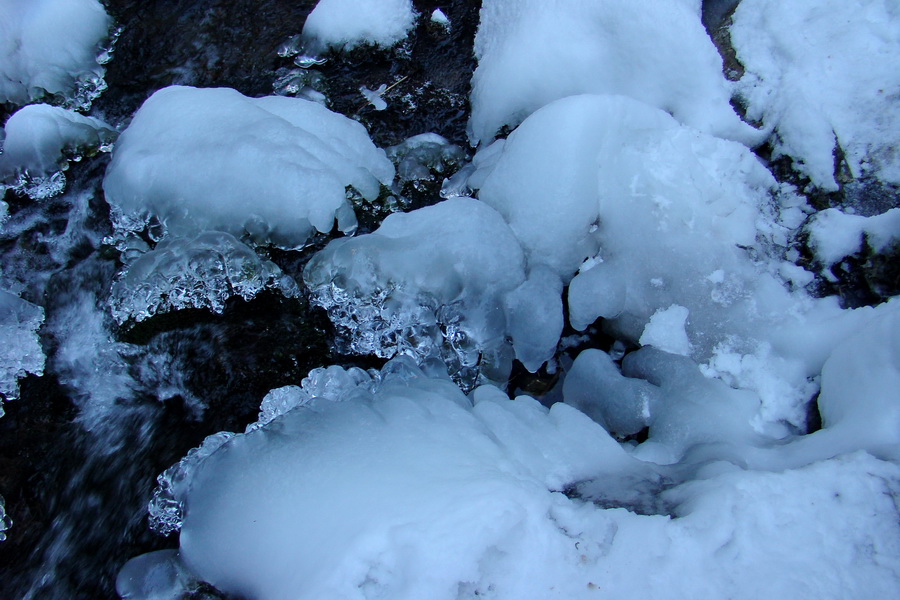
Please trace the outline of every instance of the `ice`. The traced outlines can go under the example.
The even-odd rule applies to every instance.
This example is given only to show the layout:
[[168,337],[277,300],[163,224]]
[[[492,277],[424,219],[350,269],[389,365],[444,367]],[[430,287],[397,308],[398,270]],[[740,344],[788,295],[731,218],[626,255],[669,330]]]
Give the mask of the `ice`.
[[900,129],[900,72],[894,66],[900,62],[900,9],[896,2],[881,0],[829,0],[813,3],[770,0],[744,0],[736,8],[730,33],[737,57],[747,70],[737,87],[747,107],[748,116],[775,128],[774,148],[776,156],[790,155],[796,169],[810,178],[813,184],[826,191],[837,190],[835,152],[836,146],[852,177],[873,176],[887,182],[900,183],[900,154],[897,150],[897,133]]
[[449,142],[446,138],[434,133],[424,133],[409,138],[397,145],[387,148],[387,155],[397,166],[397,174],[400,182],[411,182],[415,185],[424,181],[433,181],[438,177],[456,169],[466,158],[465,152],[458,146]]
[[385,47],[390,47],[404,39],[414,24],[417,15],[410,0],[320,0],[309,15],[304,26],[303,35],[307,42],[307,53],[314,56],[329,47],[347,50],[363,44]]
[[517,288],[506,295],[505,304],[509,334],[512,338],[516,357],[529,371],[535,372],[546,362],[553,358],[564,324],[562,297],[562,283],[557,275],[548,268],[539,266],[529,273],[527,280]]
[[502,298],[525,281],[525,265],[521,247],[500,215],[486,204],[467,198],[455,198],[411,212],[390,214],[373,234],[334,240],[308,263],[303,275],[314,302],[327,310],[332,321],[349,337],[348,351],[390,358],[397,354],[415,356],[419,361],[443,356],[452,372],[462,377],[474,368],[489,378],[505,378],[511,363],[510,350],[504,340],[506,324]]
[[101,45],[107,36],[111,20],[98,0],[0,0],[0,102],[21,105],[50,96],[62,98],[74,108],[88,108],[95,91],[106,87],[102,80],[104,70],[96,59],[101,51]]
[[816,213],[805,228],[809,234],[810,244],[819,263],[825,267],[829,267],[846,257],[861,252],[864,239],[873,251],[877,253],[885,250],[900,239],[900,208],[894,208],[879,215],[867,217],[845,213],[834,207]]
[[1,495],[0,498],[0,542],[4,541],[8,538],[6,533],[12,525],[12,521],[7,515],[5,511],[5,504]]
[[[44,322],[44,309],[3,290],[0,290],[0,339],[4,340],[0,348],[0,396],[6,400],[18,400],[19,392],[18,380],[29,374],[42,375],[44,370],[45,358],[38,335],[38,331]],[[4,415],[2,405],[0,405],[0,416]]]
[[196,583],[185,571],[180,561],[176,550],[160,550],[142,555],[130,560],[122,567],[116,580],[116,591],[123,600],[171,600],[178,597],[196,587]]
[[82,156],[108,150],[116,134],[115,129],[98,119],[84,116],[73,111],[44,104],[33,104],[20,109],[9,118],[4,127],[5,135],[0,156],[0,185],[4,181],[15,190],[23,192],[36,199],[43,199],[61,192],[65,185],[65,172],[71,160],[81,160]]
[[357,222],[345,190],[349,185],[369,201],[378,197],[382,185],[390,185],[395,170],[382,151],[374,147],[363,126],[312,101],[276,96],[252,99],[226,88],[203,89],[175,86],[158,91],[143,104],[119,139],[103,185],[107,199],[119,214],[119,226],[132,220],[142,223],[150,213],[165,222],[170,234],[196,234],[197,230],[222,230],[239,237],[247,232],[256,243],[292,247],[302,247],[316,230],[328,234],[336,224],[341,231],[352,232]]
[[637,3],[627,0],[528,0],[486,0],[480,12],[481,18],[474,49],[479,62],[473,80],[470,138],[475,142],[489,142],[504,125],[515,126],[537,109],[558,99],[582,93],[623,94],[672,113],[679,121],[711,134],[752,144],[762,141],[763,136],[741,121],[730,105],[731,90],[722,73],[722,60],[702,25],[695,1],[654,0]]
[[229,297],[235,297],[249,300],[266,289],[276,289],[289,298],[299,295],[297,284],[271,261],[261,258],[251,249],[226,232],[205,232],[193,238],[166,239],[128,265],[118,276],[111,289],[109,302],[113,316],[119,324],[127,322],[139,322],[157,314],[188,308],[202,308],[221,314]]

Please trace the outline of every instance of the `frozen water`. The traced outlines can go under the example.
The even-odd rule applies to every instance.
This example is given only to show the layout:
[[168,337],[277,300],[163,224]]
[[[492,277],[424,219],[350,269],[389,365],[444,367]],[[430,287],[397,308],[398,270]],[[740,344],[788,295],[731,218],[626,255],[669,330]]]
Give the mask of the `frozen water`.
[[473,80],[470,138],[475,142],[489,142],[504,125],[516,126],[531,113],[554,100],[581,93],[624,94],[671,113],[680,121],[711,134],[752,144],[762,141],[763,136],[741,121],[730,105],[731,90],[723,75],[721,59],[701,23],[696,1],[652,0],[636,3],[629,0],[484,0],[475,46],[478,65]]
[[838,189],[835,173],[835,155],[836,145],[853,178],[870,175],[889,182],[900,183],[900,153],[897,149],[897,137],[900,130],[900,71],[894,66],[900,62],[900,6],[891,0],[829,0],[813,3],[770,0],[743,0],[735,11],[730,32],[737,57],[747,71],[737,86],[750,118],[760,120],[769,128],[775,128],[774,148],[776,155],[790,155],[796,169],[810,178],[817,187],[829,191]]
[[303,36],[307,41],[307,52],[314,55],[329,47],[348,50],[363,44],[368,44],[384,47],[390,47],[405,38],[409,30],[413,27],[416,17],[411,0],[320,0],[309,15],[303,29]]
[[171,234],[183,235],[209,229],[226,231],[237,236],[247,234],[258,244],[268,243],[290,248],[303,246],[314,232],[330,233],[336,224],[344,232],[354,231],[356,220],[345,189],[351,187],[368,200],[373,200],[393,178],[394,168],[381,150],[374,146],[362,125],[308,100],[276,96],[252,99],[226,88],[204,89],[174,86],[158,91],[145,102],[118,141],[103,185],[108,201],[119,213],[119,227],[129,228],[131,219],[143,223],[149,213],[163,221]]
[[[30,373],[37,375],[43,375],[45,357],[37,333],[44,321],[44,310],[40,307],[0,289],[0,337],[4,341],[0,347],[0,395],[6,400],[14,400],[18,398],[19,389],[18,380]],[[2,403],[0,404],[0,417],[3,413]]]
[[397,166],[397,175],[400,182],[411,182],[416,183],[426,181],[432,181],[454,170],[465,160],[466,156],[462,148],[450,142],[445,138],[435,133],[425,133],[408,138],[401,143],[386,149],[387,155]]
[[67,99],[73,108],[88,108],[97,90],[105,88],[102,78],[104,71],[97,59],[102,50],[101,45],[107,37],[111,20],[98,0],[0,0],[0,102],[21,105],[50,96]]
[[248,301],[265,289],[276,289],[286,296],[293,297],[299,295],[299,289],[294,281],[270,261],[259,257],[254,251],[229,234],[221,232],[205,232],[193,238],[174,238],[164,240],[132,262],[120,273],[112,287],[109,302],[113,316],[119,324],[127,322],[139,322],[157,314],[188,308],[203,308],[221,314],[228,299],[236,296]]
[[12,115],[5,124],[5,138],[0,156],[0,184],[4,181],[11,187],[36,199],[43,199],[62,192],[65,185],[65,172],[71,160],[81,160],[84,156],[108,150],[117,133],[112,127],[96,118],[86,117],[70,110],[45,104],[36,104],[24,107]]
[[185,570],[181,564],[176,550],[162,550],[141,555],[128,561],[121,569],[116,581],[116,591],[123,600],[172,600],[190,591],[192,587],[196,587],[196,583]]
[[685,307],[674,304],[667,308],[658,310],[651,316],[638,341],[643,345],[651,345],[670,353],[689,356],[691,352],[691,345],[685,330],[685,325],[689,315],[689,310]]
[[369,235],[334,240],[310,261],[304,271],[304,281],[311,291],[313,301],[327,310],[332,321],[349,337],[348,351],[387,357],[405,353],[422,361],[430,357],[444,357],[452,373],[465,379],[473,368],[490,379],[503,380],[512,363],[505,340],[506,326],[502,298],[525,281],[524,258],[519,244],[499,214],[484,203],[468,198],[455,198],[408,213],[395,213],[386,218],[379,229]]

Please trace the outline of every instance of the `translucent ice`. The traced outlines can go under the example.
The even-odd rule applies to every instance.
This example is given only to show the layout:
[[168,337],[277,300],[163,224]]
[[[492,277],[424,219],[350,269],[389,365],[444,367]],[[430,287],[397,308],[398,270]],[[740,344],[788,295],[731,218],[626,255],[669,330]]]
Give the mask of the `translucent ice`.
[[[28,374],[43,375],[45,359],[37,333],[44,321],[44,312],[42,308],[0,289],[0,337],[4,341],[0,347],[0,395],[7,400],[17,399],[19,391],[18,380]],[[0,406],[0,417],[3,413],[2,404]]]
[[328,234],[336,224],[341,231],[353,231],[357,222],[345,190],[349,185],[369,201],[379,196],[381,185],[389,185],[394,175],[393,165],[370,140],[363,126],[312,101],[276,96],[250,99],[229,88],[203,89],[176,86],[160,90],[146,101],[118,141],[103,185],[108,201],[120,214],[120,225],[150,213],[165,222],[170,234],[215,228],[239,236],[246,232],[260,242],[289,247],[302,246],[315,230]]
[[277,289],[290,298],[300,293],[295,282],[270,261],[259,257],[255,252],[229,234],[221,232],[205,232],[193,238],[175,238],[163,240],[156,247],[137,258],[119,275],[112,287],[109,301],[113,316],[121,325],[127,321],[140,322],[156,314],[188,308],[201,308],[221,313],[228,299],[234,296],[249,300],[265,289]]

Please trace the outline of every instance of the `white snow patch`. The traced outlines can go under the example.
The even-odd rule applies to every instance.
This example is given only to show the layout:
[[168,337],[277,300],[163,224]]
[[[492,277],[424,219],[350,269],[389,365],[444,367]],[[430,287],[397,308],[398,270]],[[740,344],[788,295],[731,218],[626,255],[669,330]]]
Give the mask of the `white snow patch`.
[[330,46],[339,49],[351,49],[361,44],[366,43],[383,47],[389,47],[404,39],[415,23],[416,15],[411,0],[320,0],[308,17],[302,35],[310,41],[306,51],[311,54],[315,54]]
[[810,242],[817,260],[827,268],[848,256],[861,252],[864,238],[874,252],[881,252],[900,238],[900,208],[895,208],[881,214],[869,217],[847,214],[835,208],[829,208],[815,214],[806,227],[810,237]]
[[667,308],[657,310],[650,318],[639,339],[639,343],[643,345],[651,345],[670,353],[686,356],[690,355],[691,345],[684,327],[689,315],[689,310],[685,307],[674,304]]

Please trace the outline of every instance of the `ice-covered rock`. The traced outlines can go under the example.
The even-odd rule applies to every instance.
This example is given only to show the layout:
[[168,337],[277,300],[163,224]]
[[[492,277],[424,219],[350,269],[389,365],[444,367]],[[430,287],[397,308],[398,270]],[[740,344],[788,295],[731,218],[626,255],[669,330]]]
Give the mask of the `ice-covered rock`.
[[0,156],[0,184],[5,181],[8,186],[35,199],[43,199],[62,191],[66,182],[64,172],[67,168],[70,160],[80,160],[83,155],[108,150],[117,133],[113,128],[99,119],[84,116],[73,111],[44,104],[34,104],[22,108],[12,115],[5,124],[5,138]]
[[304,280],[312,293],[312,301],[326,309],[332,321],[349,337],[347,351],[389,357],[399,354],[415,356],[420,362],[430,357],[443,357],[452,372],[465,379],[479,370],[490,379],[502,382],[511,364],[511,351],[505,341],[506,325],[502,298],[525,281],[525,260],[519,244],[499,214],[484,203],[468,198],[455,198],[416,211],[391,214],[373,234],[334,240],[310,261],[304,271]]
[[103,185],[107,199],[119,215],[119,226],[128,229],[146,222],[150,214],[160,218],[171,233],[185,234],[203,230],[224,230],[239,237],[246,232],[255,242],[290,247],[303,246],[315,231],[329,233],[336,223],[340,231],[351,232],[357,222],[345,190],[350,186],[369,201],[379,196],[381,186],[390,184],[394,174],[393,165],[370,140],[363,126],[312,101],[278,96],[249,98],[227,88],[203,89],[175,86],[158,91],[145,102],[118,141]]
[[[4,341],[0,347],[0,395],[6,400],[13,400],[18,398],[19,391],[18,380],[28,374],[43,375],[45,357],[37,333],[44,321],[44,312],[42,308],[0,289],[0,337]],[[2,403],[0,404],[0,417],[3,413]]]
[[382,47],[389,47],[404,39],[414,24],[417,16],[411,0],[320,0],[309,15],[304,26],[303,33],[307,45],[306,52],[314,56],[329,47],[348,50],[363,44],[369,44]]
[[265,289],[276,289],[289,298],[300,294],[296,283],[272,262],[260,257],[251,249],[226,232],[203,232],[194,238],[175,238],[163,240],[156,247],[137,258],[121,272],[112,286],[109,302],[113,316],[119,324],[127,322],[139,322],[157,314],[188,308],[199,308],[221,313],[228,299],[236,296],[248,301]]
[[111,21],[99,0],[0,0],[0,102],[20,105],[49,96],[62,97],[65,104],[73,108],[86,108],[105,86],[103,80],[104,70],[97,60],[102,44],[107,36]]
[[431,181],[457,167],[465,160],[466,156],[462,148],[450,142],[444,137],[434,133],[425,133],[408,138],[401,143],[386,149],[387,155],[397,166],[397,175],[401,182],[412,182],[415,186],[424,181]]
[[810,178],[818,188],[829,191],[838,189],[835,173],[835,150],[837,146],[853,178],[871,175],[888,182],[900,183],[900,151],[896,150],[900,126],[900,71],[894,66],[900,62],[900,9],[896,2],[881,0],[829,0],[813,3],[766,0],[742,0],[734,12],[730,35],[737,57],[747,71],[737,85],[749,117],[775,128],[774,150],[776,155],[790,155],[797,170]]
[[586,93],[627,95],[673,114],[678,120],[708,133],[751,144],[761,142],[763,137],[740,119],[729,104],[731,92],[722,72],[722,61],[701,23],[695,1],[652,0],[636,3],[629,0],[484,0],[474,49],[479,62],[473,81],[470,138],[476,142],[490,141],[504,125],[515,126],[538,108],[563,97]]

